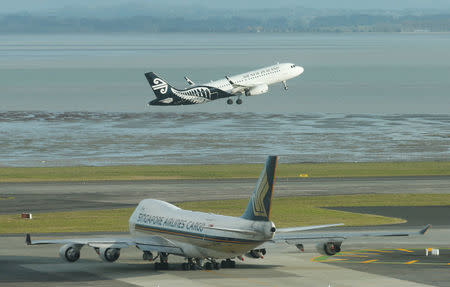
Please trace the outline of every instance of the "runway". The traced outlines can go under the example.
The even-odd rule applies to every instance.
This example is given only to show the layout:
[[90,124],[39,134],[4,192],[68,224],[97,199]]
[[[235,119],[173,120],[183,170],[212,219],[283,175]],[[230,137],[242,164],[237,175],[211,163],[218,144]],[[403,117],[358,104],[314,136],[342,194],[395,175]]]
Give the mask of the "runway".
[[[180,180],[158,181],[128,181],[94,182],[26,183],[0,183],[0,197],[14,197],[9,200],[0,200],[0,214],[19,213],[23,211],[42,212],[89,209],[98,209],[128,207],[135,206],[141,200],[147,198],[153,198],[171,202],[205,200],[248,198],[253,190],[257,179],[240,179],[238,180]],[[439,177],[406,177],[341,179],[337,178],[323,179],[302,179],[298,178],[276,179],[274,197],[301,195],[325,195],[379,193],[449,193],[450,176],[441,176]]]
[[[309,286],[354,286],[450,286],[450,261],[449,250],[450,226],[448,207],[356,207],[349,211],[363,212],[408,218],[407,224],[380,227],[376,229],[399,229],[418,230],[424,222],[437,224],[428,235],[412,238],[373,238],[347,239],[342,246],[345,257],[322,258],[315,250],[314,244],[305,243],[306,253],[300,253],[295,247],[282,244],[271,247],[263,260],[247,259],[243,262],[237,262],[237,269],[224,269],[213,271],[182,271],[180,264],[184,259],[170,255],[170,271],[153,271],[153,264],[140,260],[142,254],[135,248],[124,249],[119,260],[113,264],[102,262],[90,247],[82,248],[81,259],[75,263],[64,263],[57,255],[59,245],[25,246],[23,235],[0,235],[0,286],[160,286]],[[0,193],[3,198],[12,197],[7,200],[0,200],[0,213],[13,213],[31,209],[33,212],[84,209],[99,209],[116,207],[133,206],[143,198],[152,197],[170,201],[212,199],[248,198],[257,180],[247,180],[159,181],[115,182],[0,184]],[[450,177],[427,177],[421,178],[313,179],[283,179],[276,181],[275,196],[374,193],[448,193]],[[422,252],[427,247],[441,248],[442,256],[425,258]],[[72,234],[65,237],[86,237],[86,234]],[[367,250],[395,250],[391,252],[362,251]],[[352,231],[373,229],[367,228],[349,228]],[[358,260],[354,257],[359,255],[369,256]],[[103,236],[127,236],[118,233]],[[414,255],[397,249],[414,251]],[[403,263],[419,260],[410,264]],[[34,239],[42,237],[33,235]]]

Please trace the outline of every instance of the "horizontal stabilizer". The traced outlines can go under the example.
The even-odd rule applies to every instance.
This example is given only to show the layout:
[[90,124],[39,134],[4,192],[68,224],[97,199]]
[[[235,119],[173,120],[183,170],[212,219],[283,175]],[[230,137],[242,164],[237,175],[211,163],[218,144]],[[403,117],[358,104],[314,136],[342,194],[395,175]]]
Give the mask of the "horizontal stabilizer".
[[311,230],[325,228],[331,227],[340,226],[344,225],[344,223],[339,223],[335,224],[319,225],[312,226],[296,227],[289,228],[285,228],[277,229],[276,233],[284,233],[297,232]]

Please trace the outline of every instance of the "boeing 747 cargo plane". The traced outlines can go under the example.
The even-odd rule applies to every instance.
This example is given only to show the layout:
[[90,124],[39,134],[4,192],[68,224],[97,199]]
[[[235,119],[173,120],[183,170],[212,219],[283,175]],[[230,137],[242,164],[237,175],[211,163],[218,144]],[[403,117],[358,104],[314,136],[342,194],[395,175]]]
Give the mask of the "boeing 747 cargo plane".
[[[254,191],[243,214],[239,217],[235,217],[185,210],[163,201],[152,199],[146,199],[140,202],[129,219],[130,237],[111,238],[57,239],[32,241],[29,233],[26,238],[27,245],[44,244],[63,244],[59,251],[60,257],[66,261],[71,262],[77,261],[80,256],[80,249],[85,245],[93,247],[101,259],[106,262],[113,262],[118,259],[122,248],[134,246],[143,251],[143,259],[149,261],[155,261],[155,269],[168,269],[168,258],[170,254],[186,258],[186,262],[181,265],[184,270],[204,269],[235,268],[234,258],[242,259],[243,255],[253,258],[263,258],[266,253],[265,242],[284,242],[295,245],[298,249],[303,250],[303,241],[312,241],[317,243],[317,250],[323,254],[333,255],[340,251],[342,242],[345,238],[353,236],[408,236],[418,234],[423,234],[428,230],[429,226],[417,232],[362,232],[351,233],[334,231],[325,233],[320,232],[312,233],[305,233],[305,231],[343,224],[334,224],[286,228],[276,228],[274,224],[270,219],[274,179],[277,157],[271,155],[267,160],[264,168],[261,173]],[[219,264],[217,259],[223,259]],[[203,266],[202,260],[207,260]]]
[[149,83],[155,94],[156,98],[148,103],[150,105],[187,105],[204,103],[223,98],[228,98],[227,104],[233,104],[231,97],[237,96],[236,104],[242,104],[241,96],[250,96],[259,95],[267,92],[269,85],[282,82],[286,91],[288,87],[286,81],[302,74],[304,70],[302,67],[289,63],[282,63],[230,77],[227,76],[223,79],[215,81],[205,84],[197,85],[187,77],[184,77],[191,87],[184,89],[177,89],[171,86],[164,80],[152,72],[146,73],[145,75]]

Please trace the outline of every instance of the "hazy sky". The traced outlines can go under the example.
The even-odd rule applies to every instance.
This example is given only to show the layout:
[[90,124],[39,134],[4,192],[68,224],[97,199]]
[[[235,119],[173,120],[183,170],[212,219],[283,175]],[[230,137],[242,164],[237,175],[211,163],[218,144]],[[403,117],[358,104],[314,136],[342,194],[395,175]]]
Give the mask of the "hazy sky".
[[[163,33],[159,34],[63,35],[0,35],[0,50],[2,54],[2,62],[0,70],[0,110],[94,111],[173,112],[244,112],[291,113],[448,113],[450,84],[448,80],[450,73],[450,35],[429,33],[363,34],[336,34],[256,33],[250,34]],[[291,62],[304,66],[305,72],[300,77],[288,81],[289,89],[286,93],[280,84],[270,86],[269,94],[245,98],[242,105],[226,105],[225,100],[219,100],[206,104],[181,107],[145,107],[146,103],[156,98],[144,76],[144,72],[153,71],[177,88],[188,86],[183,77],[187,76],[197,83],[204,83],[269,65],[277,62]]]
[[[217,1],[193,0],[188,2],[191,5],[203,6],[209,8],[229,8],[234,9],[257,8],[276,8],[294,6],[301,6],[310,8],[325,9],[450,9],[450,1],[446,0],[380,0],[376,1],[362,0],[283,0],[279,1],[265,0],[251,0],[243,1],[239,0]],[[21,12],[26,11],[30,12],[56,10],[73,7],[84,7],[87,9],[94,9],[100,7],[104,7],[128,4],[133,5],[154,5],[160,7],[165,5],[170,6],[175,6],[179,5],[186,6],[187,2],[183,0],[148,1],[110,0],[80,1],[78,0],[17,0],[15,1],[3,1],[2,6],[1,13]]]

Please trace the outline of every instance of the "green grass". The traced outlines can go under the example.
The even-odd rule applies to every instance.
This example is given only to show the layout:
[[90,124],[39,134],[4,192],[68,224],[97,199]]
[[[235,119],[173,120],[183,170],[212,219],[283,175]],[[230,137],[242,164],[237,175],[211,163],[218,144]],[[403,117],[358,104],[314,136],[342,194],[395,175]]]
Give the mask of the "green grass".
[[[169,165],[115,166],[93,167],[88,166],[62,167],[11,168],[7,167],[0,168],[0,182],[31,182],[54,181],[88,181],[111,180],[153,180],[176,179],[218,179],[241,178],[255,178],[259,176],[263,164],[236,164],[234,165]],[[391,176],[429,176],[450,175],[450,161],[443,162],[395,162],[373,163],[342,163],[286,164],[282,163],[277,166],[277,177],[297,177],[301,174],[307,174],[311,177],[368,177]]]
[[[323,207],[352,206],[415,206],[450,205],[450,194],[367,194],[361,195],[315,196],[307,196],[274,198],[271,213],[271,218],[278,227],[300,226],[333,223],[344,223],[348,226],[359,226],[402,223],[402,219],[371,215],[329,210]],[[125,208],[122,209],[64,212],[33,214],[33,220],[20,219],[20,214],[8,215],[0,215],[0,234],[11,233],[40,233],[63,232],[128,231],[128,219],[135,208]],[[225,215],[240,216],[247,205],[247,200],[222,200],[218,201],[207,201],[185,202],[177,204],[181,208],[221,214]]]

